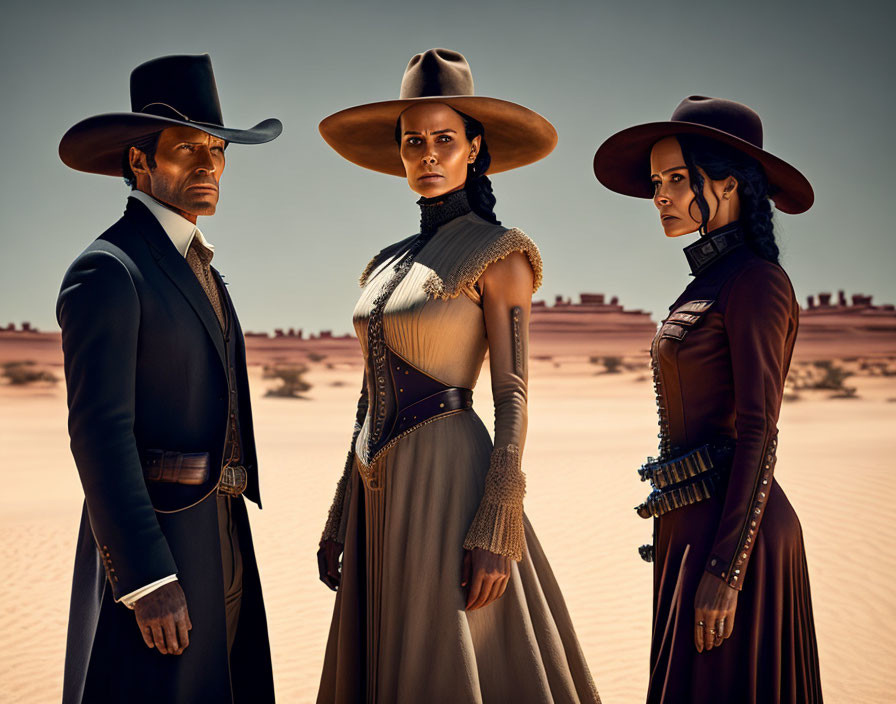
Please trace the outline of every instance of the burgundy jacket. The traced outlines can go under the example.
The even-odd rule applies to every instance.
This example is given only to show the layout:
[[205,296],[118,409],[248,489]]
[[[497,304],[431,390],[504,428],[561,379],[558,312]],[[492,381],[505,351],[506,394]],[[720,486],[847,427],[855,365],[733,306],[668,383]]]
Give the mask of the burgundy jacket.
[[665,412],[660,420],[671,457],[724,437],[737,439],[722,514],[705,569],[738,590],[742,587],[755,536],[761,522],[774,470],[778,418],[785,381],[797,333],[799,308],[789,279],[781,267],[756,255],[749,247],[737,241],[736,226],[719,229],[686,249],[695,277],[674,304],[658,332],[654,350]]

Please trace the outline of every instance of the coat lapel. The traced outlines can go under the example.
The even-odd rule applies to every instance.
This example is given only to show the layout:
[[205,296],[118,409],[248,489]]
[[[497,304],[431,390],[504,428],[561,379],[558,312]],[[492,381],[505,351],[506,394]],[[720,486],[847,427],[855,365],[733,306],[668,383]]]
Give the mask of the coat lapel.
[[159,266],[187,300],[204,326],[220,358],[222,367],[226,368],[226,360],[223,333],[212,305],[197,278],[184,257],[177,250],[157,220],[141,202],[130,199],[126,213],[135,215],[139,220],[139,228],[151,249]]

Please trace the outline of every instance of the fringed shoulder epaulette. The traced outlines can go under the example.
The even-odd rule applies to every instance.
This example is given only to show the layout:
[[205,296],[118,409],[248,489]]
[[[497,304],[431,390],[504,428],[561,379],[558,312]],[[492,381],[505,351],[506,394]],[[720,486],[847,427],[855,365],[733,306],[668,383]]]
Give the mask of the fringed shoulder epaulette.
[[455,229],[446,227],[421,253],[417,260],[432,270],[424,285],[425,292],[434,298],[449,299],[457,297],[465,287],[474,284],[482,275],[489,265],[515,252],[526,254],[534,273],[533,294],[542,284],[542,258],[536,245],[526,234],[517,228],[507,229],[472,216],[473,222],[467,221],[466,227]]
[[359,283],[362,288],[368,283],[374,272],[378,270],[381,266],[390,260],[397,254],[406,249],[410,242],[417,237],[414,235],[388,246],[383,249],[372,258],[362,273],[359,279]]

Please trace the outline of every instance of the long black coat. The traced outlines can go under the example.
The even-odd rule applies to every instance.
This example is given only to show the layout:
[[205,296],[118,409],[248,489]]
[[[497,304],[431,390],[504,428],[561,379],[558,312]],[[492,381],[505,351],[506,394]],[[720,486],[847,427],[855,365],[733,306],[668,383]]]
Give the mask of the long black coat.
[[[273,702],[273,686],[265,613],[244,499],[233,500],[243,556],[243,594],[237,638],[228,662],[221,553],[214,485],[218,478],[230,404],[228,368],[235,379],[244,463],[250,472],[246,497],[261,506],[243,337],[228,294],[221,298],[233,322],[229,345],[201,284],[153,215],[142,203],[130,198],[124,216],[80,254],[65,275],[57,305],[65,361],[71,445],[86,497],[76,557],[65,667],[63,702]],[[132,612],[116,601],[134,590],[176,572],[184,590],[193,626],[188,647],[181,656],[167,656],[145,646]],[[211,453],[210,481],[199,487],[145,482],[138,453],[148,449]]]

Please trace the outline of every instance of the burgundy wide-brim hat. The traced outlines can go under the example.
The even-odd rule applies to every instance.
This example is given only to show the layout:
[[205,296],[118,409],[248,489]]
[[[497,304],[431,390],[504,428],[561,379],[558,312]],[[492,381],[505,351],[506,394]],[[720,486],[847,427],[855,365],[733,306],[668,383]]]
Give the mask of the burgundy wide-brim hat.
[[209,54],[166,56],[146,62],[133,70],[130,77],[131,112],[102,114],[80,121],[66,132],[59,145],[59,156],[65,164],[76,170],[114,176],[122,176],[122,160],[125,150],[141,139],[171,126],[185,126],[197,129],[229,142],[244,144],[259,144],[274,140],[282,131],[282,123],[274,118],[267,119],[246,130],[224,127],[220,103]]
[[625,129],[608,138],[598,149],[594,157],[594,171],[598,180],[609,189],[624,195],[645,198],[653,198],[653,188],[650,178],[650,153],[653,146],[663,138],[680,135],[696,135],[710,138],[741,151],[761,164],[769,183],[769,194],[778,209],[785,213],[796,214],[804,212],[812,206],[814,199],[813,189],[804,175],[792,165],[763,149],[763,131],[760,116],[747,106],[734,101],[700,96],[690,96],[682,101],[673,113],[669,121],[648,123]]
[[406,175],[395,137],[396,122],[403,111],[420,102],[434,102],[443,103],[474,118],[483,124],[491,162],[489,173],[505,171],[535,162],[547,156],[557,144],[557,133],[552,124],[539,114],[523,106],[506,100],[474,95],[472,74],[464,56],[458,52],[437,48],[414,56],[410,61],[404,74],[398,99],[366,104],[342,110],[324,119],[318,126],[322,137],[337,152],[352,163],[380,172],[402,177]]

